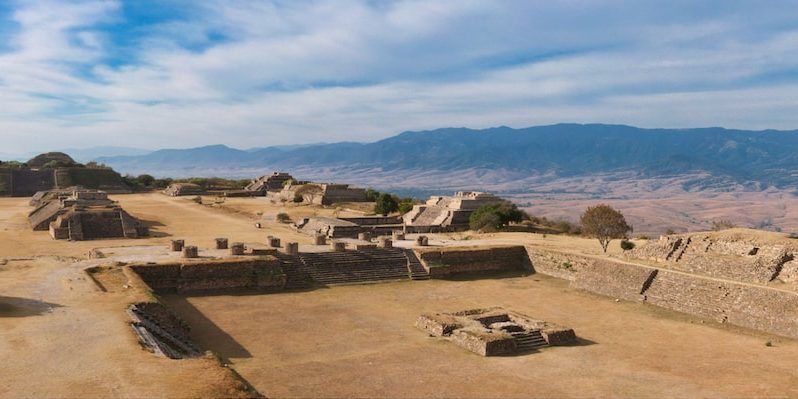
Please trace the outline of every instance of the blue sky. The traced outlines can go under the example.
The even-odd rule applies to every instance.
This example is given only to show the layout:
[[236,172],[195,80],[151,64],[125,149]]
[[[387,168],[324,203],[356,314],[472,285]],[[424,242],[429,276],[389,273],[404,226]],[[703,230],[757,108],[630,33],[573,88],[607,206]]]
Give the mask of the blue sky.
[[0,153],[21,153],[48,149],[114,145],[146,148],[187,147],[219,143],[241,148],[288,144],[350,140],[372,141],[404,131],[456,126],[479,128],[502,125],[517,127],[562,122],[624,123],[643,127],[712,127],[798,129],[798,20],[795,2],[767,1],[533,1],[378,1],[134,0],[128,1],[2,0],[0,10]]

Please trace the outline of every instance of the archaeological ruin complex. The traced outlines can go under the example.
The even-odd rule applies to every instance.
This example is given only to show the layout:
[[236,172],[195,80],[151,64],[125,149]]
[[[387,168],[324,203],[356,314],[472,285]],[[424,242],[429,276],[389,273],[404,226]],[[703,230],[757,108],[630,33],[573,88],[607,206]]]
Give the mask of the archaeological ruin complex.
[[105,192],[96,190],[76,189],[70,192],[59,190],[39,195],[39,200],[32,203],[36,208],[28,214],[28,220],[33,230],[44,230],[49,232],[53,239],[63,239],[78,241],[105,238],[136,238],[148,235],[148,228],[141,222],[131,216],[114,201],[110,200]]
[[67,155],[62,153],[46,153],[33,158],[22,167],[13,167],[0,164],[0,196],[23,197],[31,196],[40,191],[59,189],[75,186],[80,186],[91,189],[99,189],[111,193],[129,193],[130,189],[123,182],[121,176],[110,168],[89,168],[78,164]]

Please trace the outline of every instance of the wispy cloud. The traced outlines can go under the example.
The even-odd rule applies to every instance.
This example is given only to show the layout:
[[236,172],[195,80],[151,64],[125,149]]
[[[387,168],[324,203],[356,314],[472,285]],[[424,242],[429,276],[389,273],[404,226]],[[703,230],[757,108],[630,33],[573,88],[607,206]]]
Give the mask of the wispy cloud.
[[790,15],[790,2],[708,2],[676,1],[663,4],[633,1],[389,1],[323,0],[307,2],[214,0],[206,1],[100,1],[21,1],[0,11],[0,136],[8,143],[4,151],[30,151],[44,148],[127,144],[138,147],[181,147],[224,142],[239,147],[336,140],[373,140],[405,130],[457,126],[483,127],[501,125],[521,126],[558,122],[611,122],[653,127],[722,126],[746,128],[798,128],[798,25]]

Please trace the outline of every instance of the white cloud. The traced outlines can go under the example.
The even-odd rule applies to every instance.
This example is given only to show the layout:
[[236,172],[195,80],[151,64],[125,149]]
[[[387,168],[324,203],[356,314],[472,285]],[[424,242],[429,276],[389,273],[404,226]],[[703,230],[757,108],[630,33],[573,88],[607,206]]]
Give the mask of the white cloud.
[[17,23],[0,59],[0,135],[9,146],[4,152],[114,144],[142,147],[182,147],[218,143],[242,147],[336,140],[373,140],[405,130],[458,126],[480,127],[568,122],[610,122],[652,127],[725,126],[743,128],[798,128],[796,76],[789,75],[798,65],[798,31],[791,31],[782,10],[761,8],[754,3],[712,10],[688,1],[659,6],[637,2],[406,1],[402,2],[330,1],[286,2],[213,1],[187,4],[197,6],[180,18],[136,29],[122,60],[113,40],[104,29],[127,18],[121,3],[112,1],[57,1],[21,2],[11,17]]

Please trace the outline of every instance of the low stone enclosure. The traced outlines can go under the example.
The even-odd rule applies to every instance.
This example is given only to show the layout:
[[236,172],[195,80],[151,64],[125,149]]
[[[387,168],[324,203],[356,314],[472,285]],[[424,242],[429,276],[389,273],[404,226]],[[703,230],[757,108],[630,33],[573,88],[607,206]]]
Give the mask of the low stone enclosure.
[[48,230],[53,239],[66,239],[76,241],[105,238],[136,238],[148,235],[148,227],[131,216],[114,201],[110,200],[105,192],[94,190],[82,190],[78,189],[67,194],[60,190],[39,196],[38,205],[27,217],[33,230]]
[[415,326],[433,336],[444,338],[465,349],[483,356],[493,356],[522,354],[544,346],[574,345],[577,341],[573,329],[556,325],[545,321],[532,319],[526,316],[497,307],[483,309],[475,309],[449,313],[424,313],[418,319]]
[[526,248],[522,246],[493,246],[491,247],[423,247],[416,250],[420,259],[432,278],[444,278],[454,274],[511,271],[521,271],[532,272],[532,268]]
[[730,231],[662,236],[659,240],[651,241],[627,253],[629,258],[652,260],[668,268],[715,277],[759,284],[778,283],[793,285],[798,282],[798,244],[789,239],[766,241],[752,237],[744,231]]
[[588,256],[561,252],[528,248],[535,271],[571,281],[569,286],[614,298],[643,302],[664,308],[716,321],[798,339],[798,292],[767,286],[718,278],[664,268],[626,262],[612,258]]
[[322,234],[329,238],[355,238],[362,233],[368,233],[374,236],[385,235],[392,235],[394,231],[405,231],[400,218],[395,217],[371,216],[369,217],[343,217],[339,218],[321,217],[315,217],[305,218],[293,225],[298,231],[306,234],[313,235]]

